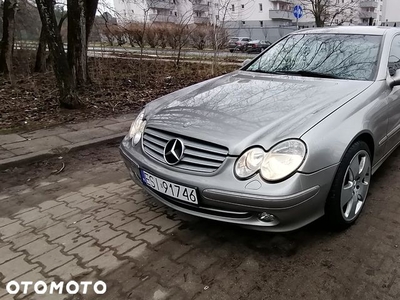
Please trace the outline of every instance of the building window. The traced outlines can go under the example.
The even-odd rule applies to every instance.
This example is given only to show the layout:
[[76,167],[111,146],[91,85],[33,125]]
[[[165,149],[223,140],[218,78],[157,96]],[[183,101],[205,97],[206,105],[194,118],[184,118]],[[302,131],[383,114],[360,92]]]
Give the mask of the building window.
[[259,7],[260,12],[264,11],[263,10],[263,7],[261,3],[260,2]]
[[245,21],[242,21],[242,25],[245,25],[246,24]]
[[177,16],[177,12],[174,12],[174,15]]
[[231,6],[231,10],[234,11],[235,11],[235,7],[233,3]]
[[260,27],[263,27],[263,21],[260,21]]
[[244,4],[243,5],[242,3],[241,8],[244,9]]

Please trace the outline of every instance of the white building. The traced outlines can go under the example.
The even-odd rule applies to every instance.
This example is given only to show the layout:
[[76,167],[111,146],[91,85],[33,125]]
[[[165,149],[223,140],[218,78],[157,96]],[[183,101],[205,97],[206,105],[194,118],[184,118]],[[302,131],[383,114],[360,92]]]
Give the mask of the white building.
[[[166,22],[186,24],[221,24],[230,31],[230,35],[237,36],[245,36],[255,39],[265,39],[271,42],[296,29],[296,20],[293,14],[293,7],[302,0],[114,0],[114,5],[119,22],[130,22],[134,21],[141,22],[145,20],[149,22]],[[325,23],[327,26],[332,25],[377,25],[400,26],[400,0],[331,0],[332,5]],[[304,14],[298,24],[300,28],[315,27],[315,20],[310,10],[304,7]]]
[[[296,20],[293,14],[293,8],[297,1],[293,0],[231,0],[230,9],[227,20],[232,22],[234,21],[238,22],[238,26],[249,27],[251,26],[256,27],[281,26],[290,26],[294,24]],[[307,15],[300,19],[303,20],[307,19]]]
[[381,23],[381,25],[388,26],[392,26],[397,25],[395,26],[400,27],[400,0],[384,0],[383,11]]
[[385,4],[386,4],[386,0],[361,0],[359,6],[360,4],[360,11],[359,16],[361,25],[376,25],[376,26],[380,25],[383,20],[383,16]]
[[193,23],[210,23],[213,12],[212,3],[207,0],[195,0],[191,1],[187,0],[114,0],[114,6],[119,22],[163,22],[188,24]]

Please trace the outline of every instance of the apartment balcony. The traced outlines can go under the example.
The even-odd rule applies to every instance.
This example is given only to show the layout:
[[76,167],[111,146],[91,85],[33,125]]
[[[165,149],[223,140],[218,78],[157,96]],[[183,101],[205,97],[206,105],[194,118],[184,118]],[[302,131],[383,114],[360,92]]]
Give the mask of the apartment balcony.
[[373,0],[364,0],[366,1],[361,1],[360,3],[360,7],[363,8],[377,8],[378,6],[378,2]]
[[295,19],[295,18],[292,11],[284,10],[269,10],[269,18],[273,20],[279,20],[294,21]]
[[200,4],[194,3],[193,6],[193,11],[197,11],[208,12],[209,10],[209,6],[206,4]]
[[360,19],[369,19],[371,18],[376,19],[377,17],[377,13],[373,12],[363,11],[361,11],[359,15],[360,17]]
[[169,15],[155,14],[150,14],[149,17],[150,21],[153,22],[173,23],[176,23],[177,21],[177,17],[173,15]]
[[200,17],[194,16],[193,20],[195,24],[206,24],[210,22],[210,18],[208,17]]
[[157,0],[153,1],[148,1],[148,4],[149,8],[158,9],[166,9],[170,10],[174,8],[175,6],[175,4],[171,2],[167,1]]

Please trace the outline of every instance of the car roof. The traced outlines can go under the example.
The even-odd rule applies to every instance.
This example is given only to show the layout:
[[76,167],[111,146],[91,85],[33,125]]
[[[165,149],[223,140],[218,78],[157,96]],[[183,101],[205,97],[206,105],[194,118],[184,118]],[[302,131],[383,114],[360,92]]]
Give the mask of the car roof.
[[400,28],[395,27],[375,26],[334,26],[336,27],[315,28],[311,28],[299,30],[290,34],[300,34],[298,33],[305,34],[303,33],[321,34],[325,33],[330,34],[353,34],[376,35],[383,35],[390,31],[396,32],[400,32]]

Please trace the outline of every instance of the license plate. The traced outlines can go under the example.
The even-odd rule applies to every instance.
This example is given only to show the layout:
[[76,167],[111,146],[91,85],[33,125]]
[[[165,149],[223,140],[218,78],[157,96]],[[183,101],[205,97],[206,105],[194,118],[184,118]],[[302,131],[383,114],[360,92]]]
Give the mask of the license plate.
[[198,204],[197,194],[195,189],[184,186],[174,183],[170,182],[148,173],[147,171],[140,170],[142,182],[147,186],[161,193],[169,196],[176,199],[194,204]]

